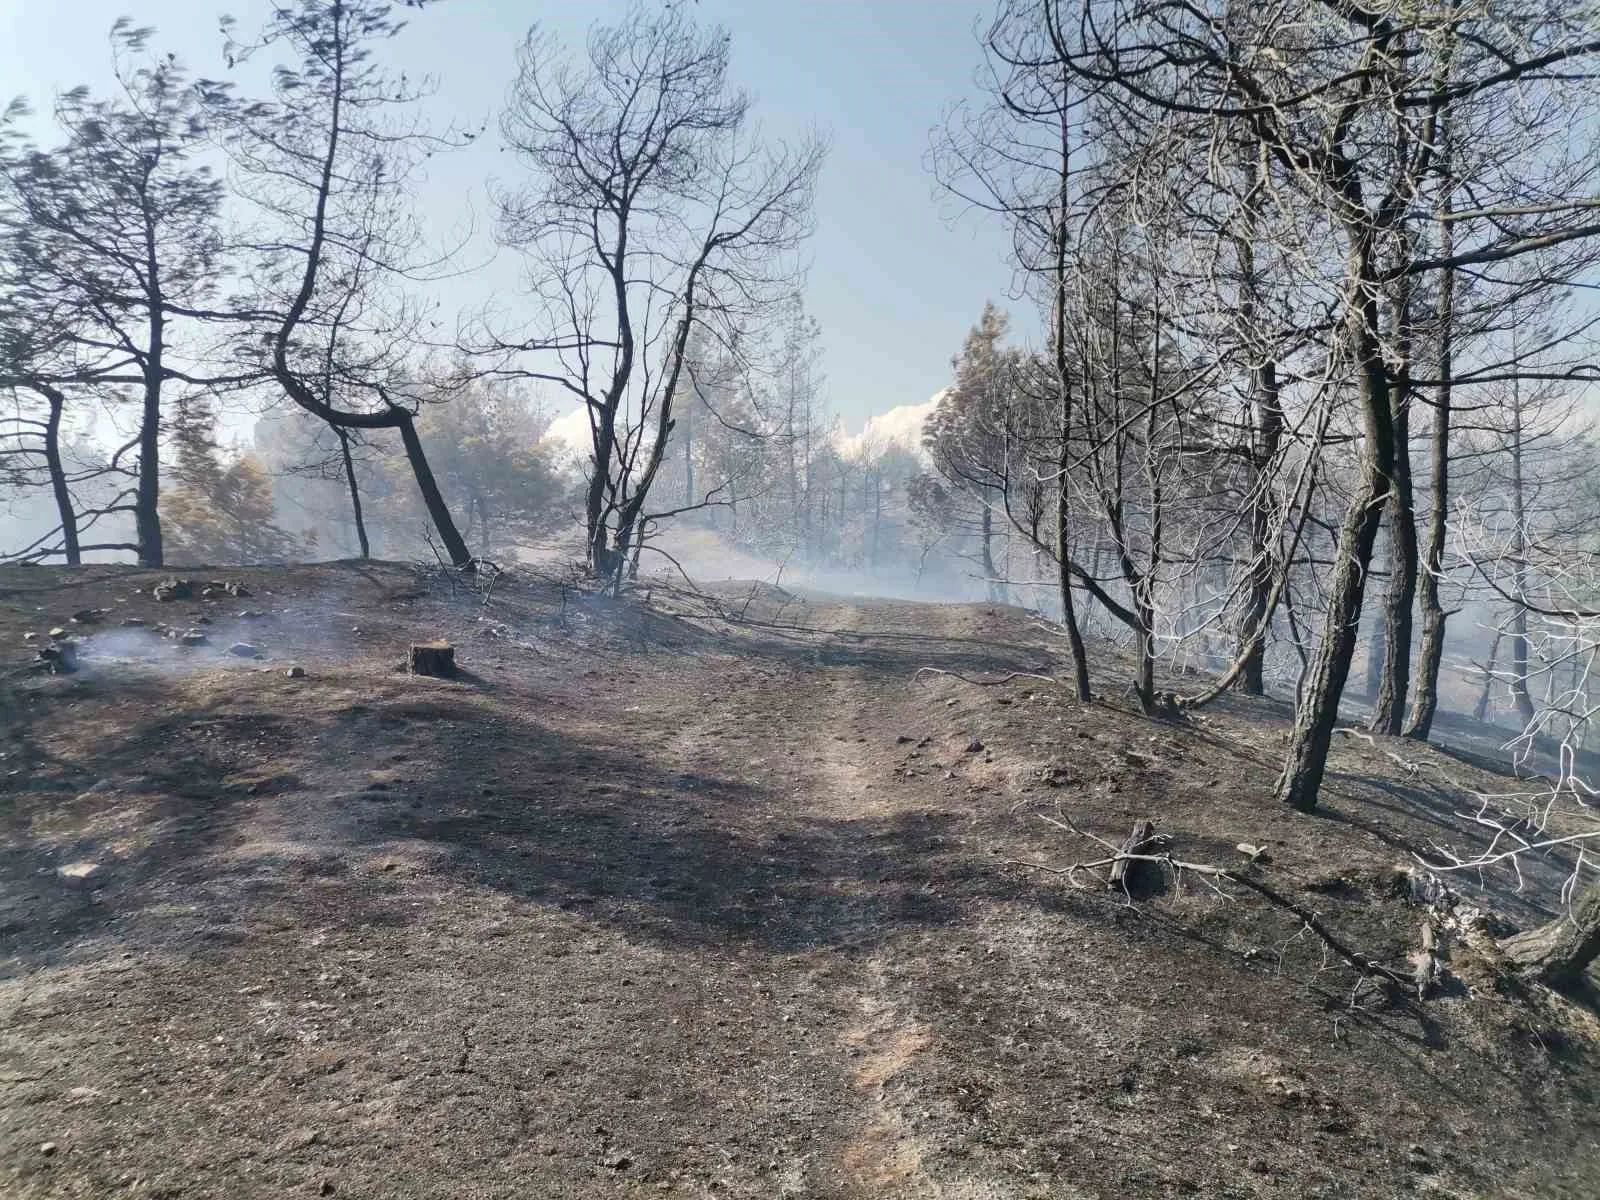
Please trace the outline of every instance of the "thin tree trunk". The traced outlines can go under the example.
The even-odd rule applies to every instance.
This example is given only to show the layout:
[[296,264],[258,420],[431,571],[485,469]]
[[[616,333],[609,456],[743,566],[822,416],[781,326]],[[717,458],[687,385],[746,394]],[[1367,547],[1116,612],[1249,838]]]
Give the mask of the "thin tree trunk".
[[411,414],[403,410],[396,409],[397,421],[406,453],[428,513],[440,535],[446,551],[454,565],[462,567],[469,566],[473,561],[471,553],[456,527],[427,460]]
[[360,550],[359,557],[364,560],[371,558],[369,540],[365,524],[357,477],[349,444],[349,436],[345,430],[335,427],[335,432],[340,441],[341,455],[351,502],[353,520],[357,533]]
[[1252,555],[1249,588],[1239,630],[1240,652],[1245,658],[1238,687],[1247,694],[1259,696],[1264,693],[1265,625],[1275,583],[1276,570],[1269,537],[1274,526],[1274,504],[1267,487],[1267,474],[1278,453],[1283,427],[1283,420],[1274,363],[1268,362],[1252,372],[1258,442],[1253,455],[1254,468],[1250,550]]
[[139,441],[139,461],[135,505],[137,556],[139,566],[159,567],[164,564],[163,538],[159,512],[160,440],[163,343],[163,321],[157,312],[150,320],[150,340],[144,368],[144,392]]
[[1394,443],[1394,458],[1386,513],[1390,531],[1390,578],[1384,604],[1384,663],[1370,729],[1388,736],[1400,735],[1410,683],[1411,650],[1418,567],[1418,550],[1410,453],[1410,315],[1409,284],[1402,283],[1396,309],[1400,365],[1391,386],[1390,396]]
[[1366,579],[1389,490],[1394,452],[1388,377],[1381,350],[1374,261],[1368,231],[1355,233],[1351,250],[1353,280],[1361,291],[1348,316],[1364,424],[1365,439],[1362,478],[1348,506],[1341,528],[1322,633],[1291,733],[1286,761],[1276,787],[1276,798],[1301,812],[1314,810],[1355,645]]
[[1518,545],[1515,578],[1516,592],[1519,602],[1513,613],[1511,636],[1511,694],[1519,717],[1525,726],[1534,720],[1535,710],[1528,686],[1530,648],[1528,638],[1527,608],[1519,601],[1526,593],[1529,538],[1527,527],[1524,469],[1523,418],[1522,404],[1517,381],[1513,379],[1512,482],[1513,513]]
[[77,518],[60,451],[60,426],[64,405],[64,397],[60,390],[38,383],[34,388],[47,398],[49,413],[44,430],[43,450],[61,528],[63,553],[67,564],[75,566],[82,563]]
[[[1440,581],[1448,524],[1449,476],[1449,439],[1451,430],[1456,273],[1452,267],[1442,270],[1435,320],[1439,344],[1430,451],[1430,488],[1429,521],[1419,584],[1422,634],[1412,708],[1403,736],[1418,740],[1427,740],[1439,701],[1439,681],[1446,639],[1447,616],[1440,598]],[[1437,223],[1440,257],[1447,260],[1455,253],[1455,224],[1451,219],[1454,182],[1450,180],[1449,123],[1448,118],[1439,126],[1440,170],[1445,182],[1440,204],[1441,218]]]
[[987,503],[982,503],[981,530],[981,565],[985,576],[987,598],[991,603],[997,599],[997,570],[993,559],[991,546],[993,531],[992,513]]
[[1488,706],[1490,701],[1499,647],[1504,635],[1497,631],[1492,643],[1491,648],[1484,671],[1483,685],[1473,711],[1473,718],[1480,722],[1486,721]]

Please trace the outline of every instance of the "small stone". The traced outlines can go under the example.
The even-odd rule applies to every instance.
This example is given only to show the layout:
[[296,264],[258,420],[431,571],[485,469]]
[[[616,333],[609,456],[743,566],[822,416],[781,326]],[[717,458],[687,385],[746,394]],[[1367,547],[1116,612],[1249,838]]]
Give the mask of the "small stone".
[[61,866],[57,870],[57,874],[64,879],[75,882],[83,882],[96,878],[100,874],[101,868],[98,863],[87,861],[78,861]]
[[51,1141],[47,1141],[40,1144],[39,1151],[44,1156],[51,1156],[55,1154],[57,1150],[57,1144]]
[[141,628],[146,626],[146,622],[142,619],[135,617],[130,617],[121,621],[121,626],[128,628]]
[[192,629],[180,635],[178,640],[184,647],[195,647],[207,644],[208,640],[207,635],[200,630]]
[[613,1170],[621,1171],[631,1167],[633,1160],[629,1154],[622,1152],[615,1152],[607,1156],[604,1165]]
[[245,658],[260,658],[260,651],[255,645],[245,642],[237,642],[229,646],[228,652],[232,655]]
[[28,632],[23,635],[22,641],[27,642],[33,642],[37,640],[39,635],[35,632]]
[[1412,1144],[1407,1150],[1407,1164],[1412,1170],[1424,1173],[1432,1173],[1436,1168],[1432,1157],[1426,1148],[1419,1144]]
[[242,620],[255,620],[264,618],[267,614],[261,610],[247,609],[239,611],[236,615],[236,618]]
[[49,629],[49,636],[52,640],[59,641],[67,640],[72,635],[64,627],[56,626]]
[[896,744],[904,744],[911,743],[914,739],[908,735],[903,734],[896,737]]
[[71,616],[71,621],[80,624],[94,624],[99,623],[103,615],[101,610],[85,609],[74,612]]
[[284,673],[287,678],[294,679],[301,679],[306,677],[306,672],[303,667],[296,665],[288,668]]
[[318,1185],[318,1195],[327,1196],[334,1194],[336,1189],[334,1183],[328,1179],[322,1179]]
[[984,743],[980,740],[975,738],[968,743],[966,747],[966,753],[981,753],[985,748]]

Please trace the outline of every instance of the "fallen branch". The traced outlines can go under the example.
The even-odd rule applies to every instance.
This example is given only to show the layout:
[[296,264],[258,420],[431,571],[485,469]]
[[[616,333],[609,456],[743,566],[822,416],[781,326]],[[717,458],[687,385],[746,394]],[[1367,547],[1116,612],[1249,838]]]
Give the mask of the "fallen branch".
[[1113,853],[1101,859],[1077,862],[1065,867],[1041,867],[1037,864],[1025,864],[1066,876],[1077,886],[1076,873],[1108,868],[1114,871],[1119,864],[1148,863],[1163,865],[1177,874],[1186,871],[1211,879],[1227,880],[1256,894],[1270,904],[1294,915],[1335,954],[1361,975],[1386,987],[1406,990],[1415,986],[1413,980],[1357,952],[1328,928],[1315,913],[1240,870],[1178,859],[1169,853],[1130,852],[1096,835],[1077,827],[1063,811],[1060,820],[1036,813],[1044,821],[1079,836],[1088,838],[1110,849]]
[[925,667],[918,669],[913,676],[913,682],[925,674],[929,674],[952,677],[967,683],[984,687],[998,686],[1015,679],[1023,678],[1036,680],[1054,685],[1060,682],[1053,677],[1027,672],[1011,672],[997,679],[989,680],[978,679],[955,672],[937,668]]

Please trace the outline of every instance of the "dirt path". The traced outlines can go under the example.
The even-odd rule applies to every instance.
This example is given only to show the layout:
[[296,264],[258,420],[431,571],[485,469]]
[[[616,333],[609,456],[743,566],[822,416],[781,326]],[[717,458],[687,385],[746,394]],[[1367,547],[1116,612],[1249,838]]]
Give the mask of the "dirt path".
[[[6,743],[8,824],[0,880],[0,1192],[8,1196],[709,1197],[930,1198],[1410,1194],[1423,1179],[1440,1195],[1591,1195],[1587,1058],[1568,1037],[1571,1062],[1514,1054],[1515,1039],[1465,998],[1429,1019],[1351,1011],[1317,951],[1271,915],[1180,888],[1136,908],[1015,865],[1061,854],[1017,808],[1066,796],[1080,818],[1110,832],[1151,811],[1196,854],[1220,855],[1244,837],[1272,842],[1286,878],[1319,879],[1332,836],[1347,889],[1381,897],[1381,914],[1315,892],[1314,900],[1367,945],[1411,936],[1416,917],[1379,889],[1394,854],[1360,810],[1312,843],[1302,822],[1263,807],[1241,759],[1202,733],[1156,748],[1149,723],[1106,706],[1088,713],[1027,679],[990,690],[915,672],[924,665],[970,675],[1047,667],[1051,655],[1020,613],[984,607],[783,601],[758,605],[747,625],[714,630],[632,610],[569,611],[565,595],[543,626],[424,602],[407,615],[340,596],[363,629],[447,629],[474,675],[454,684],[397,676],[380,645],[299,646],[309,677],[222,669],[156,676],[107,671],[26,691]],[[1509,1134],[1489,1145],[1466,1134],[1489,1108]],[[96,864],[86,882],[60,872],[74,861]]]

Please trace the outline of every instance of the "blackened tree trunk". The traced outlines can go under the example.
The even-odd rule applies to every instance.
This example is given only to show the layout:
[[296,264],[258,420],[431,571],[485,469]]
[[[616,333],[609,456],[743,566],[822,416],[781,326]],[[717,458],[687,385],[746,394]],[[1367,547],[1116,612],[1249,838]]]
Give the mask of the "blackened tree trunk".
[[[1409,448],[1409,369],[1403,366],[1391,387],[1391,408],[1394,443],[1394,459],[1386,511],[1390,532],[1390,577],[1383,610],[1384,668],[1379,681],[1371,730],[1395,737],[1401,732],[1410,680],[1411,645],[1418,570],[1418,549]],[[1403,323],[1410,319],[1402,313],[1398,320]]]
[[164,344],[164,322],[158,300],[151,306],[147,349],[143,364],[143,402],[139,438],[139,460],[135,507],[137,558],[139,566],[160,567],[165,562],[159,511],[161,406]]
[[35,384],[33,388],[47,400],[48,412],[43,431],[43,452],[61,529],[63,554],[68,565],[81,565],[81,554],[76,513],[60,451],[60,427],[64,406],[64,396],[58,389],[46,384]]
[[1592,883],[1569,912],[1543,926],[1507,940],[1501,947],[1507,957],[1529,977],[1554,988],[1569,988],[1581,984],[1585,979],[1588,968],[1600,954],[1600,883]]
[[1359,289],[1347,313],[1347,325],[1358,370],[1358,393],[1363,416],[1364,436],[1362,476],[1345,513],[1328,590],[1328,601],[1321,638],[1292,727],[1286,761],[1275,790],[1278,799],[1299,811],[1310,812],[1315,807],[1357,637],[1367,573],[1391,484],[1394,450],[1389,380],[1381,349],[1377,284],[1371,231],[1363,229],[1351,233],[1351,282]]
[[1269,615],[1275,583],[1276,567],[1270,539],[1274,524],[1274,504],[1267,485],[1270,471],[1278,453],[1284,424],[1274,363],[1267,361],[1252,371],[1252,389],[1254,396],[1256,442],[1252,455],[1254,493],[1251,507],[1250,578],[1239,634],[1239,651],[1243,661],[1238,687],[1247,694],[1259,696],[1264,693],[1264,663]]
[[343,465],[352,507],[352,515],[359,542],[359,557],[364,560],[371,558],[369,540],[365,524],[362,504],[350,446],[350,436],[344,429],[335,427],[335,433],[339,439]]
[[473,556],[456,527],[427,460],[411,414],[405,410],[396,408],[391,410],[393,420],[399,429],[408,459],[427,510],[454,566],[466,566],[472,563]]

